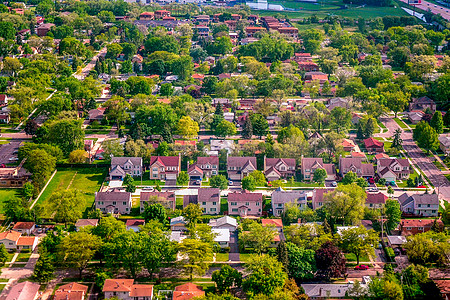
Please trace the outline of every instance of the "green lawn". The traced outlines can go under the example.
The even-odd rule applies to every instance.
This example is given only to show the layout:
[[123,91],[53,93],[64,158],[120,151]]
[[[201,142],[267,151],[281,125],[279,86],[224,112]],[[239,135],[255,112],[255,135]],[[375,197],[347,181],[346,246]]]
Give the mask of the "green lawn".
[[147,171],[145,171],[142,177],[142,183],[141,181],[141,177],[134,177],[134,178],[136,185],[151,186],[156,186],[156,185],[158,182],[161,187],[166,183],[160,180],[149,179],[150,177],[150,173],[147,169]]
[[7,188],[2,188],[4,189],[0,189],[0,213],[4,213],[4,203],[11,198],[18,197],[20,197],[20,191],[19,189]]
[[16,262],[28,262],[29,259],[31,255],[31,253],[19,253],[18,258],[17,256]]
[[286,184],[285,182],[284,185],[286,188],[293,187],[324,187],[324,184],[317,183],[311,182],[312,183],[306,182],[302,182],[294,181],[292,184],[289,180]]
[[60,189],[66,189],[70,188],[80,190],[86,202],[86,206],[87,208],[91,207],[94,201],[95,192],[98,191],[107,173],[107,168],[73,168],[69,169],[63,168],[59,169],[39,199],[37,203],[45,206],[46,201],[49,199],[52,193]]
[[[357,260],[355,254],[351,253],[347,253],[345,254],[344,255],[348,262],[356,262]],[[369,257],[366,255],[361,255],[360,259],[360,263],[363,262],[370,262]]]
[[240,253],[240,259],[241,261],[246,263],[250,261],[251,258],[256,256],[259,254],[251,253]]
[[227,253],[216,253],[216,262],[225,262],[229,260],[229,254]]
[[[398,182],[396,183],[398,187],[403,188],[409,187],[407,185],[407,180],[403,180],[402,182]],[[411,173],[409,178],[413,179],[414,180],[418,175],[418,174],[415,169],[413,169],[413,173],[412,174]]]
[[408,128],[403,121],[398,118],[394,118],[394,120],[402,129],[407,130]]

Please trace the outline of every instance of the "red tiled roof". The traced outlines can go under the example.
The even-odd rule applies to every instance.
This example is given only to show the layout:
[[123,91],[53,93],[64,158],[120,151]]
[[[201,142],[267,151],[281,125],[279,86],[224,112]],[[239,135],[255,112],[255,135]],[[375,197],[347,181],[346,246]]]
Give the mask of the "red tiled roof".
[[[434,219],[402,219],[401,221],[401,225],[404,227],[419,227],[432,226],[433,222],[434,224]],[[443,222],[441,220],[437,220],[437,222],[439,226],[443,226]]]
[[272,225],[274,225],[276,227],[283,227],[282,220],[280,219],[262,219],[261,222],[263,226]]
[[384,143],[376,139],[371,137],[372,138],[365,139],[364,142],[366,148],[371,148],[375,147],[380,148],[384,147]]
[[30,246],[34,245],[35,241],[36,241],[37,237],[33,236],[22,236],[18,239],[17,244],[17,246]]
[[14,225],[13,229],[16,230],[21,229],[25,229],[27,230],[32,229],[35,224],[34,222],[18,222]]
[[133,279],[106,279],[102,292],[130,292],[134,281]]
[[174,166],[178,167],[179,165],[179,157],[177,156],[152,156],[150,162],[150,166],[154,164],[157,160],[158,161],[165,166]]
[[174,289],[172,300],[186,300],[191,299],[195,297],[201,297],[205,295],[205,292],[204,292],[202,287],[194,284],[192,283],[188,283],[175,287],[175,291]]
[[141,219],[129,219],[126,221],[126,225],[127,227],[134,226],[140,226],[145,224],[145,220]]
[[6,239],[7,240],[11,240],[17,242],[21,235],[22,234],[16,231],[8,230],[10,231],[2,232],[0,234],[0,240]]

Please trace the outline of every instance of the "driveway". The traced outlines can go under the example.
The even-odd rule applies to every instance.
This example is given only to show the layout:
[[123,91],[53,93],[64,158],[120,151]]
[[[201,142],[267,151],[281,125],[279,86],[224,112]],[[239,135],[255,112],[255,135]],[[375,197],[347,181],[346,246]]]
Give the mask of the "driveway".
[[20,145],[23,141],[11,141],[10,143],[6,144],[0,145],[0,164],[6,164],[11,163],[16,161],[9,160],[12,158],[17,156],[18,155],[13,153],[18,150]]
[[230,234],[230,246],[229,261],[240,261],[239,247],[238,244],[238,232],[236,231]]

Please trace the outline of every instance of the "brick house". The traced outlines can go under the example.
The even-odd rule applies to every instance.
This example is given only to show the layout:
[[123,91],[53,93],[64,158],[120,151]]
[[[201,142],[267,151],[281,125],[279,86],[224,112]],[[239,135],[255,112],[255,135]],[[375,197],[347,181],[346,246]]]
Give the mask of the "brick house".
[[23,186],[26,182],[30,181],[32,174],[27,170],[23,167],[25,160],[23,160],[18,166],[14,167],[10,167],[0,168],[0,187],[14,187],[19,188]]
[[141,215],[144,211],[146,206],[145,202],[149,205],[151,204],[158,203],[162,204],[165,208],[173,210],[175,210],[176,206],[176,200],[175,193],[172,191],[160,191],[162,192],[154,191],[141,191],[140,196],[140,209]]
[[139,284],[134,284],[134,279],[106,279],[102,290],[106,299],[109,299],[115,297],[122,300],[151,300],[153,297],[153,285]]
[[127,174],[128,174],[134,177],[141,176],[143,169],[143,163],[141,157],[112,157],[111,159],[110,180],[123,180]]
[[379,209],[383,207],[386,202],[386,201],[388,198],[387,196],[380,192],[376,193],[367,193],[367,198],[365,203],[366,207],[373,209]]
[[372,164],[363,164],[361,159],[359,158],[342,158],[342,156],[339,160],[339,171],[341,176],[344,177],[348,172],[352,171],[352,172],[357,174],[358,177],[369,178],[373,178],[375,174],[374,167]]
[[233,157],[229,156],[227,159],[227,170],[229,179],[235,181],[240,181],[246,176],[257,169],[257,162],[256,157]]
[[131,192],[111,191],[109,192],[96,192],[95,197],[95,207],[100,209],[103,213],[120,214],[130,214],[132,206]]
[[285,178],[295,177],[296,163],[295,159],[285,158],[264,158],[264,173],[268,181],[278,180],[281,178],[287,179]]
[[199,188],[198,191],[198,195],[185,195],[183,199],[183,207],[185,207],[192,203],[197,204],[202,208],[204,214],[213,215],[220,214],[220,190],[217,188]]
[[401,209],[403,213],[408,214],[419,216],[430,217],[434,217],[438,216],[439,204],[438,194],[415,194],[409,195],[408,193],[404,193],[397,198],[400,204]]
[[[399,226],[402,235],[405,236],[414,235],[416,234],[425,232],[430,231],[433,225],[435,220],[433,219],[402,219]],[[441,231],[442,229],[443,231],[444,226],[443,222],[440,219],[436,221]]]
[[218,175],[219,167],[219,160],[218,156],[211,156],[207,157],[198,157],[197,162],[190,166],[188,163],[188,174],[191,180],[201,180],[204,178],[209,178],[212,176]]
[[411,172],[411,168],[408,159],[402,159],[396,158],[392,159],[388,158],[383,158],[378,160],[377,161],[377,174],[379,178],[383,178],[387,181],[404,180],[409,178]]
[[312,181],[314,176],[314,173],[316,169],[323,169],[327,172],[327,176],[326,180],[335,180],[336,178],[336,171],[334,165],[335,164],[327,164],[323,163],[323,159],[321,158],[306,158],[302,157],[301,162],[301,168],[303,180],[308,181]]
[[251,216],[255,216],[260,217],[262,213],[263,204],[262,203],[262,193],[251,193],[245,190],[241,192],[233,192],[228,194],[228,215]]
[[176,180],[180,171],[181,161],[181,155],[177,156],[152,156],[150,162],[150,179],[171,180]]
[[364,144],[367,151],[370,152],[375,152],[379,153],[384,152],[384,143],[374,138],[370,137],[370,138],[364,140]]
[[284,213],[286,203],[295,204],[301,209],[305,209],[307,206],[307,191],[301,190],[296,190],[286,191],[281,188],[277,188],[272,194],[272,212],[274,216],[279,217]]

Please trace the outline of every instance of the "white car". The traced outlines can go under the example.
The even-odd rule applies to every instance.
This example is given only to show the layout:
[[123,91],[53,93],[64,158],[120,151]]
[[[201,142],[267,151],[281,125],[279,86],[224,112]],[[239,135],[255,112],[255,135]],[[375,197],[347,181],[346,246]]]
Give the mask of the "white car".
[[12,157],[8,159],[10,160],[8,161],[16,161],[20,160],[16,157]]
[[232,184],[234,183],[230,180],[228,184],[230,186],[234,185]]

